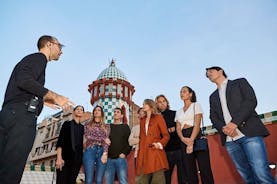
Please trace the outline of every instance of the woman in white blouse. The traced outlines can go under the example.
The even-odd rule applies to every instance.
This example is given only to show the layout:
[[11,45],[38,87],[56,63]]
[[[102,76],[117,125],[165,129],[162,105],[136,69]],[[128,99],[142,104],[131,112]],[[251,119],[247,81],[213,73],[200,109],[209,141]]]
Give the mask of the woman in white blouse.
[[200,171],[201,178],[202,184],[213,184],[214,182],[213,176],[210,164],[209,151],[210,150],[193,151],[194,141],[197,137],[198,138],[202,136],[200,129],[200,126],[203,112],[200,104],[196,100],[196,96],[194,91],[188,86],[181,87],[180,96],[184,102],[184,106],[176,112],[175,120],[176,122],[178,136],[179,136],[182,142],[182,150],[184,158],[184,164],[188,164],[186,165],[188,176],[189,184],[199,184],[198,177],[198,172],[196,162],[197,160],[198,167]]

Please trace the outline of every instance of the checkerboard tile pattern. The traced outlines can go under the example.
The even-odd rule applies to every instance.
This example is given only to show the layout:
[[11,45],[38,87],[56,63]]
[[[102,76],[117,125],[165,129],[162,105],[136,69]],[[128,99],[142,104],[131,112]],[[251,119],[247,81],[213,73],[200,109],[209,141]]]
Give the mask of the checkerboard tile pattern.
[[112,123],[113,121],[113,112],[116,107],[122,107],[120,106],[124,105],[126,109],[126,116],[128,121],[126,122],[129,122],[129,116],[130,108],[127,102],[120,100],[122,99],[112,98],[102,98],[93,105],[94,106],[98,105],[102,106],[105,114],[106,122],[108,124]]
[[265,114],[260,114],[259,116],[263,123],[269,124],[270,123],[276,123],[277,121],[277,111],[271,111],[273,112],[263,113]]
[[112,62],[109,67],[102,71],[97,78],[97,80],[105,78],[116,78],[121,79],[127,81],[128,81],[124,73],[116,67],[114,62]]

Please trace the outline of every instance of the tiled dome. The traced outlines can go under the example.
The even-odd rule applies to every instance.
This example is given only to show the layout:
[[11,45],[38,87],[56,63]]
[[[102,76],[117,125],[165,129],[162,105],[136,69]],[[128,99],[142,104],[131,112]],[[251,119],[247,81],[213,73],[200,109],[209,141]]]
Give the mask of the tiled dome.
[[124,73],[117,68],[116,68],[114,60],[112,60],[110,66],[101,72],[97,78],[97,80],[105,78],[112,78],[121,79],[127,81],[128,81]]

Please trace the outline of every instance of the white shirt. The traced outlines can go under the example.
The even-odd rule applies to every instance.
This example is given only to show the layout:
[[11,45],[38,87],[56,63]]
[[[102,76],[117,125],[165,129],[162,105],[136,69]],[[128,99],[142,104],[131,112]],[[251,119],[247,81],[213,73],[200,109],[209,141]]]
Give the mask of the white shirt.
[[[230,123],[232,119],[231,115],[227,106],[226,94],[226,90],[228,81],[228,79],[225,79],[218,89],[220,100],[221,105],[224,119],[225,120],[225,124]],[[238,134],[237,136],[233,137],[227,136],[226,140],[227,142],[231,141],[236,140],[244,136],[244,134],[237,128],[236,130]]]
[[176,110],[175,121],[176,122],[178,121],[181,125],[182,129],[184,125],[184,124],[191,125],[189,126],[194,126],[195,116],[197,114],[203,114],[203,111],[200,104],[201,103],[195,102],[191,104],[185,112],[184,112],[183,108],[182,108],[177,111]]

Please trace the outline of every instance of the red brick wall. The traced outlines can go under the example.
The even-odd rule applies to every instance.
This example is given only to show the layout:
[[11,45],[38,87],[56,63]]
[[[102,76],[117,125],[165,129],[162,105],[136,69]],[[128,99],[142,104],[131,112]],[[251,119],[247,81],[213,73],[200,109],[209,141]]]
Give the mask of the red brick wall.
[[[214,134],[216,135],[209,135],[208,137],[210,153],[211,164],[214,176],[215,182],[217,184],[242,184],[243,182],[240,176],[236,170],[231,160],[230,159],[228,154],[224,147],[221,146],[220,139],[218,134]],[[266,147],[267,147],[269,161],[277,163],[277,154],[275,153],[277,148],[277,123],[273,124],[266,125],[266,126],[269,131],[271,135],[265,138]],[[135,184],[134,180],[135,176],[134,166],[133,153],[131,153],[128,157],[128,166],[129,168],[128,173],[129,171],[128,176],[129,184]],[[177,182],[176,177],[176,173],[175,171],[172,179],[173,179],[172,183],[176,184]],[[275,177],[275,171],[272,171],[272,173]]]

